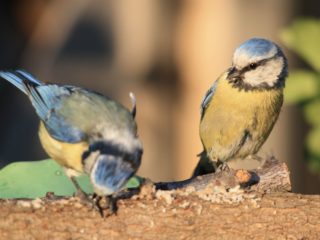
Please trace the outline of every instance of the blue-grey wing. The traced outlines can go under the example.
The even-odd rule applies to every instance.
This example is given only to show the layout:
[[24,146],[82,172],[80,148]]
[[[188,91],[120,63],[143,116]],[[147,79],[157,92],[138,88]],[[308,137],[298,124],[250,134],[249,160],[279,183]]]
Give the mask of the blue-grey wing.
[[70,143],[74,143],[79,142],[85,139],[86,134],[67,120],[65,115],[59,113],[64,106],[64,101],[68,98],[73,94],[73,87],[71,86],[46,85],[36,86],[28,85],[28,89],[30,98],[32,103],[35,108],[38,115],[44,123],[47,130],[53,138],[57,140]]
[[47,130],[53,138],[63,142],[74,143],[76,143],[85,140],[87,137],[85,133],[78,128],[68,123],[62,116],[58,114],[52,113],[50,117],[47,121],[44,122]]
[[206,109],[213,96],[215,92],[218,81],[219,80],[216,80],[206,93],[202,100],[200,108],[201,119],[202,119]]

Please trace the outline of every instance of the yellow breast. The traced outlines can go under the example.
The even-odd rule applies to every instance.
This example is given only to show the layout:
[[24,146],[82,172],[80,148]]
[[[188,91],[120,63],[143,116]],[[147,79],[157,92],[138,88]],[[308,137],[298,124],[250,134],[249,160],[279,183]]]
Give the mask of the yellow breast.
[[[253,154],[257,152],[268,136],[271,131],[280,111],[283,100],[282,89],[277,89],[265,91],[240,91],[236,88],[233,88],[225,79],[226,75],[223,75],[220,79],[214,95],[205,112],[200,124],[200,136],[205,149],[212,158],[217,158],[223,161],[235,157],[243,157],[249,154]],[[247,133],[246,142],[242,142],[245,135]]]
[[51,137],[42,121],[39,128],[39,137],[42,145],[45,150],[50,157],[56,161],[61,165],[67,168],[73,169],[79,172],[83,172],[82,157],[83,152],[88,149],[88,144],[85,142],[81,142],[73,144],[61,142]]

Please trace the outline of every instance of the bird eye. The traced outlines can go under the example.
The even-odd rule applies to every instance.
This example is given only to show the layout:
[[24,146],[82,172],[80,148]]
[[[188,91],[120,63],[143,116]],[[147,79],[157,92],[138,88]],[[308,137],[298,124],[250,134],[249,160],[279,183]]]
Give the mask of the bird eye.
[[251,63],[249,66],[251,70],[253,70],[257,68],[257,64],[255,63]]

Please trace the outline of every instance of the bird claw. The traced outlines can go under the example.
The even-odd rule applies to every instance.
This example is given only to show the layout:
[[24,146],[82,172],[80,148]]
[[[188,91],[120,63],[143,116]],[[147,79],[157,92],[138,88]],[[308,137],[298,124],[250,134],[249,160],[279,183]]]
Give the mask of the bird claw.
[[[101,203],[102,199],[103,201],[103,197],[95,194],[93,196],[93,205],[92,203],[93,208],[97,210],[100,214],[102,218],[104,218],[108,216],[115,215],[117,214],[117,197],[116,199],[113,195],[105,196],[105,202],[106,202],[105,206],[102,206]],[[108,215],[104,215],[104,210],[108,208],[110,213]]]
[[230,170],[230,169],[227,163],[225,162],[220,162],[216,170],[216,173],[222,172],[226,172]]
[[[102,218],[104,218],[113,215],[117,215],[118,206],[117,205],[117,201],[120,199],[127,199],[138,193],[140,190],[140,188],[131,188],[133,189],[128,189],[122,190],[111,195],[105,196],[98,196],[97,194],[93,194],[93,208],[95,208],[100,214]],[[105,215],[104,216],[104,211],[105,209],[109,209],[109,214]],[[102,200],[104,200],[104,204],[103,205],[101,204]]]

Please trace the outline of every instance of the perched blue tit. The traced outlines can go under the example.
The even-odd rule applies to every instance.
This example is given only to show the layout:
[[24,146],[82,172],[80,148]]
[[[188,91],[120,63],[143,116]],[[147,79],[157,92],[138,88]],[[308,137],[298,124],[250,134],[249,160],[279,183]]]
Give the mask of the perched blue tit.
[[132,113],[119,103],[98,93],[89,90],[74,86],[42,83],[30,74],[22,70],[16,71],[4,71],[0,72],[0,77],[8,81],[18,88],[28,96],[40,119],[39,135],[41,143],[43,147],[50,157],[56,161],[65,168],[66,174],[72,181],[80,194],[85,194],[79,187],[74,177],[84,173],[89,175],[94,191],[97,196],[111,196],[121,190],[129,179],[136,172],[140,165],[143,150],[142,145],[137,135],[137,126],[134,119],[136,110],[135,100]]
[[199,131],[204,150],[200,155],[200,160],[193,175],[205,174],[212,171],[217,162],[227,163],[227,162],[237,158],[244,158],[257,152],[266,140],[270,133],[279,115],[281,107],[283,103],[283,91],[287,74],[287,61],[285,56],[279,47],[274,43],[266,39],[254,38],[245,42],[236,49],[233,56],[233,63],[231,67],[218,78],[207,92],[201,104],[201,114],[200,127]]

